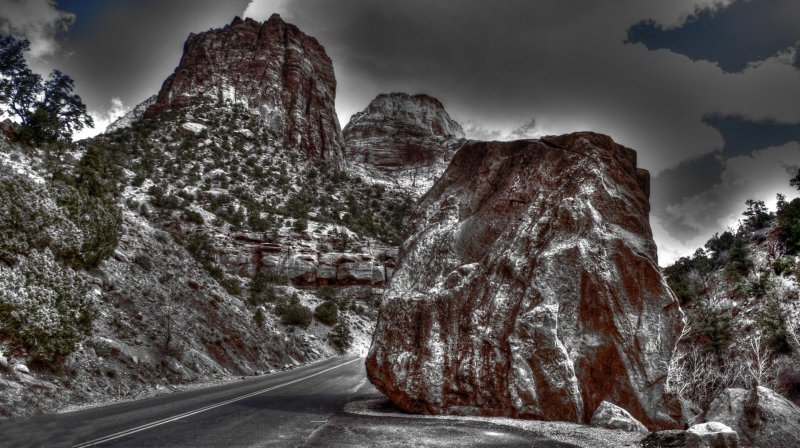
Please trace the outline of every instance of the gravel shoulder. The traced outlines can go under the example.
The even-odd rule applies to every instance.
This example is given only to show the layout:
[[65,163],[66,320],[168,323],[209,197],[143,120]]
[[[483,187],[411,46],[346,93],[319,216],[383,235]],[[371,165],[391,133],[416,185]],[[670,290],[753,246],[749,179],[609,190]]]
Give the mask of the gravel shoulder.
[[607,447],[611,448],[638,447],[643,435],[562,422],[549,422],[490,417],[435,416],[414,415],[405,413],[377,393],[370,393],[361,396],[347,404],[343,410],[329,419],[327,423],[312,435],[303,446],[310,447],[492,447],[496,446],[513,447],[571,447],[592,448]]

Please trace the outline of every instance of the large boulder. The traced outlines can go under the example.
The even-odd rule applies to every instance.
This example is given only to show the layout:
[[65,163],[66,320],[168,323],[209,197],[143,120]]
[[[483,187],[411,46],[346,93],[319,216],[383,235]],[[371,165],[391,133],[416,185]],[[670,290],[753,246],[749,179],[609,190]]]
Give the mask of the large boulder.
[[689,428],[686,432],[686,444],[687,448],[738,448],[738,434],[728,426],[718,422],[708,422],[695,425]]
[[685,321],[677,301],[660,274],[649,222],[649,174],[636,167],[636,152],[615,143],[607,136],[585,132],[556,137],[510,142],[467,142],[456,154],[440,180],[423,197],[412,218],[411,237],[404,243],[392,281],[382,300],[379,319],[366,363],[368,375],[373,384],[401,408],[415,413],[503,415],[521,418],[588,422],[602,401],[614,402],[651,429],[682,427],[681,406],[675,397],[664,393],[669,360]]
[[591,425],[593,426],[616,430],[622,430],[628,432],[648,432],[646,427],[640,422],[634,418],[625,410],[604,400],[597,409],[591,419]]
[[249,109],[260,114],[266,125],[292,145],[301,149],[311,156],[323,160],[336,167],[341,167],[343,162],[344,142],[334,105],[336,84],[332,62],[319,42],[301,31],[294,25],[285,22],[275,13],[265,22],[237,18],[223,28],[190,35],[185,43],[182,57],[173,74],[165,80],[154,102],[147,107],[145,115],[151,115],[170,108],[187,106],[200,101],[225,101],[242,104]]
[[800,447],[800,408],[770,389],[761,386],[748,390],[734,388],[724,390],[711,404],[706,414],[706,420],[720,422],[730,427],[737,432],[742,443],[759,447]]

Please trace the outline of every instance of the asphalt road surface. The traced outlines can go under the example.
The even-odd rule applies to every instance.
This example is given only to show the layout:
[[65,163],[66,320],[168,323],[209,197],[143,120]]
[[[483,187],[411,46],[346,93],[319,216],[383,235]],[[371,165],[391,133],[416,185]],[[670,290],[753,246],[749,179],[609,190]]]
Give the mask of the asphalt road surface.
[[363,358],[338,357],[288,371],[244,380],[239,382],[67,413],[35,416],[30,418],[0,420],[0,447],[91,447],[273,447],[318,446],[358,447],[373,446],[508,446],[565,447],[538,435],[500,428],[487,424],[405,418],[371,417],[341,412],[348,401],[381,397],[366,378]]

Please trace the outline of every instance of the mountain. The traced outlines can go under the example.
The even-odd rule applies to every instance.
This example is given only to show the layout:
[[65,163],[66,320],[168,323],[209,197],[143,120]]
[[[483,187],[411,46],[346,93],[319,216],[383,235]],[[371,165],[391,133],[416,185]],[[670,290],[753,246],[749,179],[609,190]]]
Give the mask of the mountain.
[[110,133],[129,127],[134,123],[142,119],[147,108],[156,102],[156,95],[152,95],[142,102],[137,105],[127,113],[109,125],[105,132]]
[[353,164],[365,166],[367,171],[378,171],[403,186],[409,187],[420,194],[427,190],[444,170],[455,152],[464,140],[464,133],[460,125],[452,119],[437,99],[424,94],[410,95],[403,93],[379,94],[364,110],[353,115],[343,132],[346,145],[347,160]]
[[236,18],[224,28],[190,35],[184,46],[183,55],[173,74],[165,80],[154,104],[148,107],[146,114],[150,115],[172,108],[177,108],[206,101],[242,104],[248,110],[258,114],[262,123],[282,137],[287,144],[298,148],[311,156],[324,160],[337,169],[341,167],[344,144],[334,105],[336,84],[332,63],[321,44],[314,38],[305,34],[295,26],[284,22],[279,15],[273,14],[264,24],[251,19]]
[[0,135],[0,231],[0,301],[10,306],[0,308],[0,415],[22,415],[104,400],[148,396],[157,390],[285,369],[344,352],[365,354],[376,316],[377,299],[390,279],[413,197],[404,190],[377,183],[343,169],[343,141],[334,110],[335,81],[330,60],[318,42],[275,16],[263,23],[237,19],[223,28],[189,36],[181,62],[151,105],[142,104],[105,134],[78,142],[31,149]]
[[459,149],[446,171],[421,200],[410,217],[412,235],[403,245],[395,274],[383,298],[367,362],[368,376],[374,385],[405,411],[431,414],[494,415],[587,423],[603,400],[620,406],[650,428],[676,428],[684,422],[678,397],[666,391],[667,368],[684,323],[678,302],[661,275],[649,222],[649,173],[636,167],[636,153],[599,134],[584,132],[540,139],[508,142],[468,142]]

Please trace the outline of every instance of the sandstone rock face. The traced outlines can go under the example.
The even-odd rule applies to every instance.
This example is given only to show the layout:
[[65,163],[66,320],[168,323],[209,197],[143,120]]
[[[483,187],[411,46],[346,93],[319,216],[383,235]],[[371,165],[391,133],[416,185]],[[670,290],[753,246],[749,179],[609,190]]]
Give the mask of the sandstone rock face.
[[604,400],[597,409],[591,419],[591,425],[593,426],[616,430],[621,430],[629,432],[648,432],[646,427],[640,422],[634,418],[625,410]]
[[730,427],[738,433],[740,442],[759,447],[779,447],[800,446],[800,408],[770,389],[760,386],[750,390],[734,388],[726,390],[712,402],[706,414],[706,420],[720,422]]
[[669,362],[683,323],[683,313],[658,270],[656,250],[649,224],[649,173],[636,168],[636,152],[613,142],[609,137],[592,133],[575,134],[514,142],[469,142],[460,148],[442,177],[422,199],[412,218],[411,237],[404,243],[391,284],[383,296],[379,319],[366,363],[368,375],[373,384],[403,409],[415,413],[500,415],[534,419],[588,422],[603,400],[618,404],[650,429],[681,427],[681,404],[663,390]]
[[232,23],[223,28],[190,35],[185,44],[182,58],[174,73],[166,79],[154,104],[148,107],[146,114],[152,114],[169,108],[185,106],[203,98],[213,101],[229,101],[242,104],[259,112],[266,126],[284,138],[289,144],[300,148],[310,155],[327,161],[336,167],[341,167],[344,144],[334,105],[336,85],[332,63],[321,44],[275,14],[262,24],[250,19],[235,18]]
[[349,161],[371,165],[407,183],[414,184],[425,184],[429,187],[433,179],[441,174],[457,149],[464,140],[464,132],[460,125],[452,119],[437,99],[424,94],[410,95],[403,93],[392,93],[378,95],[364,110],[354,115],[344,129],[343,133],[346,145],[346,154]]

